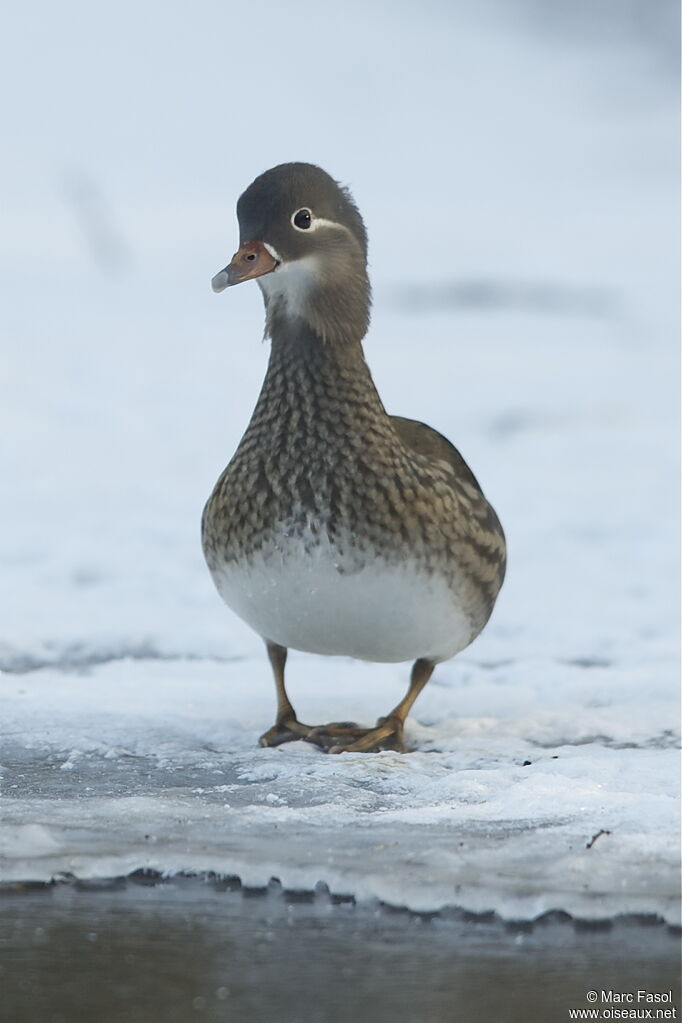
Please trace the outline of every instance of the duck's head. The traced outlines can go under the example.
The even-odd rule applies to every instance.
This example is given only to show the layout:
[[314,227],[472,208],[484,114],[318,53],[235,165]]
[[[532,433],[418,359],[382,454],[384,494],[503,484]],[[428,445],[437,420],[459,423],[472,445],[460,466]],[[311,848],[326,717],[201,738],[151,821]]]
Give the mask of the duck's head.
[[286,329],[296,320],[303,320],[323,340],[353,341],[364,337],[369,321],[370,290],[367,274],[367,236],[361,216],[348,191],[317,166],[304,163],[286,163],[260,174],[240,197],[237,208],[240,231],[240,246],[229,265],[212,279],[212,288],[217,292],[244,281],[257,279],[264,296],[267,313],[266,331],[274,336],[279,328]]

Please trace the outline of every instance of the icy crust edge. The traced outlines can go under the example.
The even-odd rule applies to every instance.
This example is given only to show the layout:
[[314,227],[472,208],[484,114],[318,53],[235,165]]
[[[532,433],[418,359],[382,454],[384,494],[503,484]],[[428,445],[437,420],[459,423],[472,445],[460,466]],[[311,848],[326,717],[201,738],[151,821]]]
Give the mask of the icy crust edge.
[[228,890],[250,896],[282,897],[285,902],[311,902],[316,900],[366,906],[379,905],[391,910],[418,915],[438,915],[501,921],[510,924],[534,924],[548,918],[565,920],[581,925],[605,925],[627,917],[643,923],[660,923],[676,929],[682,928],[680,899],[677,895],[592,892],[588,893],[547,891],[518,894],[488,887],[437,882],[429,887],[398,893],[388,877],[383,884],[376,878],[362,879],[351,885],[332,870],[322,879],[316,873],[298,869],[278,870],[276,874],[261,866],[225,868],[207,866],[200,870],[183,865],[177,857],[168,857],[162,866],[157,858],[143,862],[131,853],[104,858],[79,857],[74,871],[59,869],[57,864],[44,862],[27,877],[15,868],[0,869],[0,893],[17,893],[66,884],[85,890],[115,889],[130,882],[148,885],[164,884],[193,879],[212,884],[220,891]]
[[238,877],[245,888],[265,888],[274,876],[288,890],[311,891],[321,882],[333,893],[352,895],[359,903],[372,899],[416,912],[437,912],[451,906],[475,913],[495,912],[504,920],[533,920],[550,911],[562,911],[581,919],[606,919],[621,914],[655,915],[672,924],[680,921],[680,871],[677,829],[663,835],[656,814],[644,829],[639,800],[635,802],[636,813],[602,814],[607,824],[587,829],[585,818],[477,820],[470,815],[453,823],[451,810],[442,806],[370,814],[350,813],[344,805],[344,816],[338,820],[338,807],[222,807],[177,793],[160,801],[151,797],[95,798],[88,800],[86,819],[72,800],[6,801],[0,839],[0,882],[46,882],[66,876],[85,881],[129,875],[139,870],[152,870],[166,876],[183,873]]

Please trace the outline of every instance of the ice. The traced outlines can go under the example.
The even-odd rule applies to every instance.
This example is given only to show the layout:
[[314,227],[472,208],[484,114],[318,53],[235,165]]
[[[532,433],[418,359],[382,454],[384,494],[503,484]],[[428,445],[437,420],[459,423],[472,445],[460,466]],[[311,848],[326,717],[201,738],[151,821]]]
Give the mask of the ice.
[[[4,789],[2,879],[115,876],[143,868],[165,872],[208,871],[239,876],[245,885],[260,887],[276,876],[287,889],[311,889],[321,880],[334,891],[429,911],[454,904],[475,912],[494,910],[510,918],[531,918],[556,908],[584,917],[639,911],[675,920],[679,849],[675,831],[677,804],[674,781],[677,756],[669,726],[674,709],[663,688],[652,693],[647,713],[641,715],[640,683],[625,684],[608,708],[596,706],[583,676],[604,677],[607,670],[572,666],[554,674],[565,694],[550,711],[536,708],[553,666],[526,673],[522,666],[486,668],[467,658],[427,691],[408,734],[419,750],[407,757],[396,754],[326,756],[304,743],[267,751],[256,749],[257,734],[272,715],[271,683],[263,664],[251,658],[236,666],[206,662],[122,660],[71,677],[50,669],[5,678]],[[301,714],[321,719],[334,708],[369,721],[400,692],[400,668],[376,665],[368,695],[367,666],[355,662],[301,657],[292,657]],[[335,679],[336,700],[318,689],[320,673]],[[468,673],[486,678],[481,687],[466,678]]]
[[[178,4],[166,4],[162,24],[123,1],[112,18],[74,1],[57,15],[49,5],[11,11],[15,42],[4,57],[4,72],[26,83],[8,117],[1,184],[13,201],[0,240],[5,348],[0,385],[3,484],[0,778],[2,786],[0,880],[105,877],[141,869],[237,874],[246,885],[315,886],[427,911],[449,905],[525,919],[554,908],[589,918],[636,912],[676,919],[679,893],[677,508],[676,407],[676,97],[664,37],[626,32],[558,32],[521,15],[534,5],[478,4],[352,7],[321,49],[313,6],[264,4],[238,15],[215,2],[199,24]],[[501,516],[510,546],[509,574],[492,621],[475,645],[439,669],[416,705],[407,732],[415,753],[329,757],[302,743],[263,751],[256,739],[274,720],[274,689],[260,641],[220,604],[202,560],[197,529],[203,503],[240,436],[256,398],[267,357],[258,289],[246,285],[216,298],[209,281],[235,249],[234,199],[257,172],[288,158],[314,160],[351,185],[369,227],[375,307],[366,353],[388,410],[428,421],[458,444]],[[303,721],[376,720],[404,693],[408,668],[291,654],[289,694]],[[25,81],[26,45],[41,74]],[[300,25],[318,42],[301,54]]]

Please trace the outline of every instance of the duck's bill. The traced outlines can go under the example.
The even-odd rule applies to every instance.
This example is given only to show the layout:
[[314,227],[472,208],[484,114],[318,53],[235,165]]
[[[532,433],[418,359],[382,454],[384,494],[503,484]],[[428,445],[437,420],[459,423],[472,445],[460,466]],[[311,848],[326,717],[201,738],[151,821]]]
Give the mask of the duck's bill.
[[214,276],[211,283],[213,291],[218,293],[236,284],[259,277],[274,271],[279,262],[262,242],[255,241],[244,243],[233,257],[229,265]]

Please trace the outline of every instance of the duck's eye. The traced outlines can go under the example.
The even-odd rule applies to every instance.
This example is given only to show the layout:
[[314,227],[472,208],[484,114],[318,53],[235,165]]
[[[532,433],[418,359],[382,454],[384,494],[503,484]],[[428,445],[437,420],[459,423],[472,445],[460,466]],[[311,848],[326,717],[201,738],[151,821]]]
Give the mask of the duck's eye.
[[292,217],[292,222],[295,227],[300,230],[307,230],[310,228],[312,221],[311,211],[305,207],[295,212]]

